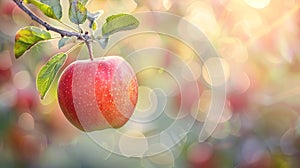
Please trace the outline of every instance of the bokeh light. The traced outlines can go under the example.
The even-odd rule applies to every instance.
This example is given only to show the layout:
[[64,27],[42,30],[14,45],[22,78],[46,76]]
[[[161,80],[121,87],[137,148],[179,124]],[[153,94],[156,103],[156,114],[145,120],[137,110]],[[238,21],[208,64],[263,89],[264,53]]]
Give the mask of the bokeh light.
[[268,6],[271,0],[244,0],[246,4],[252,7],[257,9],[261,9],[264,8]]

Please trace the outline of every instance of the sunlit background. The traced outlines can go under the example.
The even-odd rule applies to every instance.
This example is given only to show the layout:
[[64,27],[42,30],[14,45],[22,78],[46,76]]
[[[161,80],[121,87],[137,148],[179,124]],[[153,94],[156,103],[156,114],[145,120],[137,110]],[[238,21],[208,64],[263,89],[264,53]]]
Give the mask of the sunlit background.
[[[205,0],[93,0],[86,5],[90,11],[104,9],[104,14],[99,20],[99,26],[107,16],[118,13],[130,13],[148,11],[159,11],[168,12],[180,16],[196,26],[204,33],[219,54],[225,77],[220,79],[217,84],[226,84],[226,102],[223,115],[218,126],[209,139],[202,143],[198,143],[198,133],[197,128],[192,129],[185,138],[172,148],[149,144],[145,141],[130,142],[125,135],[142,138],[159,132],[169,126],[164,120],[157,120],[146,125],[130,125],[121,130],[124,135],[117,140],[108,133],[101,138],[108,143],[106,150],[99,146],[83,133],[79,131],[68,122],[59,108],[56,95],[57,79],[45,99],[41,101],[35,87],[35,78],[40,67],[53,55],[59,52],[57,48],[58,34],[52,33],[57,38],[36,46],[17,61],[13,53],[14,36],[17,30],[24,26],[37,25],[10,0],[1,0],[0,7],[0,153],[0,167],[181,167],[230,168],[234,167],[251,168],[296,168],[300,166],[300,9],[298,0]],[[212,92],[210,88],[216,83],[212,83],[206,68],[215,69],[215,59],[204,62],[184,43],[166,36],[151,33],[133,36],[123,40],[109,50],[107,55],[121,55],[125,57],[129,54],[135,54],[146,59],[128,59],[134,68],[151,61],[164,67],[146,69],[136,74],[140,85],[138,102],[133,120],[145,120],[153,116],[161,101],[167,101],[163,114],[170,119],[180,118],[177,112],[181,108],[196,120],[195,125],[203,124],[211,103]],[[197,80],[200,95],[196,96],[187,81],[182,91],[178,91],[178,85],[171,75],[163,70],[169,66],[175,66],[177,58],[190,68]],[[67,64],[77,59],[87,58],[86,49],[73,51],[69,56]],[[138,153],[145,153],[165,148],[164,152],[153,156],[140,158],[131,156]],[[138,49],[151,48],[162,48],[173,53],[160,51],[143,52]],[[178,73],[188,81],[192,80],[185,70],[178,67]],[[67,17],[68,1],[63,3],[64,13],[63,22],[70,23]],[[107,149],[119,146],[122,155],[117,155]],[[160,100],[157,88],[161,90],[167,100]],[[38,10],[31,6],[29,7],[42,18],[47,20]],[[53,20],[48,20],[51,24],[68,29]],[[185,25],[179,24],[173,29],[183,30]],[[186,33],[186,37],[197,38],[197,35]],[[67,51],[71,46],[66,46],[59,51]],[[100,47],[94,46],[95,56]],[[149,18],[149,22],[155,22]],[[151,54],[156,55],[152,59]]]

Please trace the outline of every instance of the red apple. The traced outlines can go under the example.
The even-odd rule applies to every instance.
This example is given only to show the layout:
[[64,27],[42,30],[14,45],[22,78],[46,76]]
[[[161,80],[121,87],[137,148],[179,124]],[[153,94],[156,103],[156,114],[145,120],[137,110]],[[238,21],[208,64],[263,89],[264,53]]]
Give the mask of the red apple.
[[133,112],[137,102],[138,90],[137,80],[134,72],[131,66],[122,58],[118,56],[106,56],[108,57],[103,57],[92,60],[83,60],[75,61],[66,68],[60,78],[58,88],[58,99],[61,109],[68,120],[76,127],[83,131],[90,131],[101,130],[107,128],[118,128],[123,126],[129,119]]

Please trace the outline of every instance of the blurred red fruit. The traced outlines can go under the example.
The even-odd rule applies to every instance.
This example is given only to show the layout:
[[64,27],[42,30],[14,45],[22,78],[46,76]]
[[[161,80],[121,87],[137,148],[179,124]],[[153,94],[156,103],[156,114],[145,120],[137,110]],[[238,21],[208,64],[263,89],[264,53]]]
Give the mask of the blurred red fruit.
[[0,82],[1,84],[6,82],[10,81],[11,77],[12,77],[11,72],[11,70],[9,69],[1,69],[0,67]]
[[1,14],[4,15],[11,16],[15,7],[16,7],[16,4],[15,3],[11,1],[6,1],[8,2],[3,2],[1,5]]
[[34,111],[34,110],[37,106],[39,101],[38,99],[38,95],[37,95],[35,90],[30,88],[28,89],[17,90],[17,93],[15,107],[17,111],[23,112]]
[[27,162],[31,162],[36,161],[39,157],[42,151],[45,149],[46,145],[46,141],[45,136],[39,135],[40,134],[29,133],[16,126],[11,129],[9,134],[8,135],[8,142],[13,150],[15,154],[19,159]]
[[188,154],[188,161],[191,168],[215,168],[216,166],[214,160],[214,149],[212,145],[208,143],[202,143],[198,144],[194,144],[189,147]]

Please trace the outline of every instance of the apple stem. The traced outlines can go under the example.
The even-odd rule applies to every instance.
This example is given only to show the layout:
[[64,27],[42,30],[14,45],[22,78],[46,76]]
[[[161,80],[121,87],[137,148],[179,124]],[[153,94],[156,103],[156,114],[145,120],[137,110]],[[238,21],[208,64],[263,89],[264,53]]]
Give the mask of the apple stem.
[[92,45],[91,41],[87,40],[85,42],[87,46],[90,58],[90,59],[92,62],[94,58],[92,49]]

